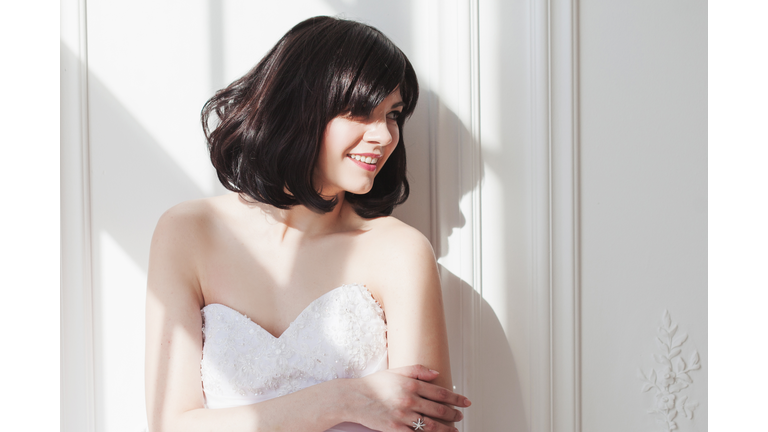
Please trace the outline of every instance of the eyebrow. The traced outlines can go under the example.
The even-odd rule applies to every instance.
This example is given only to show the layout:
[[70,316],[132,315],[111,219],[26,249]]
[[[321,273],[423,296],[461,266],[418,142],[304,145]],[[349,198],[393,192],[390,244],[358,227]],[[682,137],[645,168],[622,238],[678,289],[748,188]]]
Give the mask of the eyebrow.
[[394,104],[393,104],[391,108],[405,107],[403,106],[405,105],[403,101],[401,101]]

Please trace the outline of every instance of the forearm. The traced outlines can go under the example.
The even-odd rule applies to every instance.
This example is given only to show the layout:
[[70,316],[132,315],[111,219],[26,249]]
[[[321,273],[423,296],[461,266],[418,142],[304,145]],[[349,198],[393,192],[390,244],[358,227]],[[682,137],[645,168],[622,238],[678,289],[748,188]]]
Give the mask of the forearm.
[[219,409],[196,409],[184,412],[164,421],[159,417],[150,428],[151,432],[264,432],[270,431],[290,432],[294,431],[309,432],[322,432],[341,422],[352,420],[351,403],[353,380],[337,379],[309,387],[287,395],[259,403],[238,407]]

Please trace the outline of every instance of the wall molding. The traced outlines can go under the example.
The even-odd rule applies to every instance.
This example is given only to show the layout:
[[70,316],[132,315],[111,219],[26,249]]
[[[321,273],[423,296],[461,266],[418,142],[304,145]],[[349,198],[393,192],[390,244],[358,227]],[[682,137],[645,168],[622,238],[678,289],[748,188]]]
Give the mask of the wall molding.
[[[580,285],[578,77],[577,0],[531,0],[529,62],[531,137],[530,145],[531,221],[531,303],[529,344],[530,420],[528,430],[538,432],[581,432],[580,339]],[[435,33],[441,39],[432,42],[436,52],[443,43],[453,43],[450,57],[457,70],[432,70],[429,76],[434,91],[444,99],[454,98],[456,119],[441,116],[441,104],[430,101],[430,154],[431,160],[433,241],[442,253],[441,264],[473,290],[459,290],[460,340],[461,356],[456,368],[461,371],[456,383],[459,391],[481,404],[483,392],[479,382],[481,362],[483,289],[482,272],[482,179],[483,173],[480,99],[482,95],[480,78],[479,0],[455,0],[456,10],[440,15],[440,7],[451,5],[432,2],[430,8],[445,23],[456,21],[456,26],[443,26]],[[465,431],[484,430],[481,410],[465,410],[465,419],[456,426]],[[450,249],[441,244],[447,232],[451,234]],[[451,204],[460,201],[458,218]],[[462,217],[463,226],[454,225]],[[444,85],[455,83],[459,88]]]
[[552,395],[553,431],[581,431],[580,339],[580,189],[578,91],[578,0],[552,0],[550,4],[550,34],[551,164],[552,270],[552,310],[553,378]]
[[95,428],[95,404],[94,345],[91,231],[89,118],[88,95],[87,23],[86,0],[61,0],[61,138],[61,186],[61,326],[60,330],[61,348],[61,384],[60,388],[61,420],[61,430],[93,432]]
[[[468,9],[469,53],[468,73],[469,85],[469,131],[468,142],[459,147],[462,151],[460,161],[462,181],[469,189],[471,211],[468,220],[471,249],[471,282],[476,295],[462,297],[462,301],[469,303],[461,307],[467,314],[462,320],[469,320],[469,331],[462,348],[471,358],[466,364],[470,369],[468,376],[473,378],[480,377],[481,355],[480,343],[482,336],[482,312],[483,302],[482,279],[482,201],[481,197],[483,168],[480,123],[480,77],[479,73],[480,63],[479,0],[469,0],[466,5]],[[470,431],[484,430],[481,415],[475,413],[468,416],[463,423],[463,430]],[[482,389],[475,388],[471,393],[480,394]]]
[[[441,266],[442,287],[446,296],[446,305],[457,318],[451,327],[452,368],[455,390],[481,405],[482,390],[480,381],[482,353],[480,349],[482,338],[482,273],[481,184],[483,170],[480,141],[479,0],[430,0],[424,3],[426,17],[428,62],[421,77],[422,90],[429,89],[427,102],[429,133],[431,239]],[[463,431],[483,431],[481,411],[469,409],[464,412],[465,418],[455,426]]]
[[578,86],[578,12],[576,0],[534,0],[532,4],[532,89],[533,147],[532,157],[533,187],[533,260],[534,264],[532,333],[531,337],[532,397],[531,431],[581,432],[580,335],[580,242],[579,173]]

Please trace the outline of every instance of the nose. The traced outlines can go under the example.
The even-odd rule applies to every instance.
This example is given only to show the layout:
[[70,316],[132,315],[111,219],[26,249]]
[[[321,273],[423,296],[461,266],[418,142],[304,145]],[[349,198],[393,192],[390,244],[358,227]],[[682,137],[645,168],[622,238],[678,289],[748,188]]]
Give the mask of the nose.
[[363,139],[367,142],[385,146],[389,144],[393,141],[393,136],[386,121],[374,121],[369,124]]

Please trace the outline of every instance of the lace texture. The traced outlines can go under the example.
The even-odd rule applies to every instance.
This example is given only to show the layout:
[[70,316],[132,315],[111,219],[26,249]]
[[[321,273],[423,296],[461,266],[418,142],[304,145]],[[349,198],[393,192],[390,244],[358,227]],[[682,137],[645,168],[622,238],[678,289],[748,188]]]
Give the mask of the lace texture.
[[244,315],[225,305],[209,304],[202,309],[204,338],[201,372],[204,391],[209,408],[215,401],[215,407],[234,406],[261,401],[288,394],[306,387],[337,378],[358,378],[387,368],[386,326],[383,311],[364,286],[356,283],[335,288],[309,304],[279,337],[275,337]]

